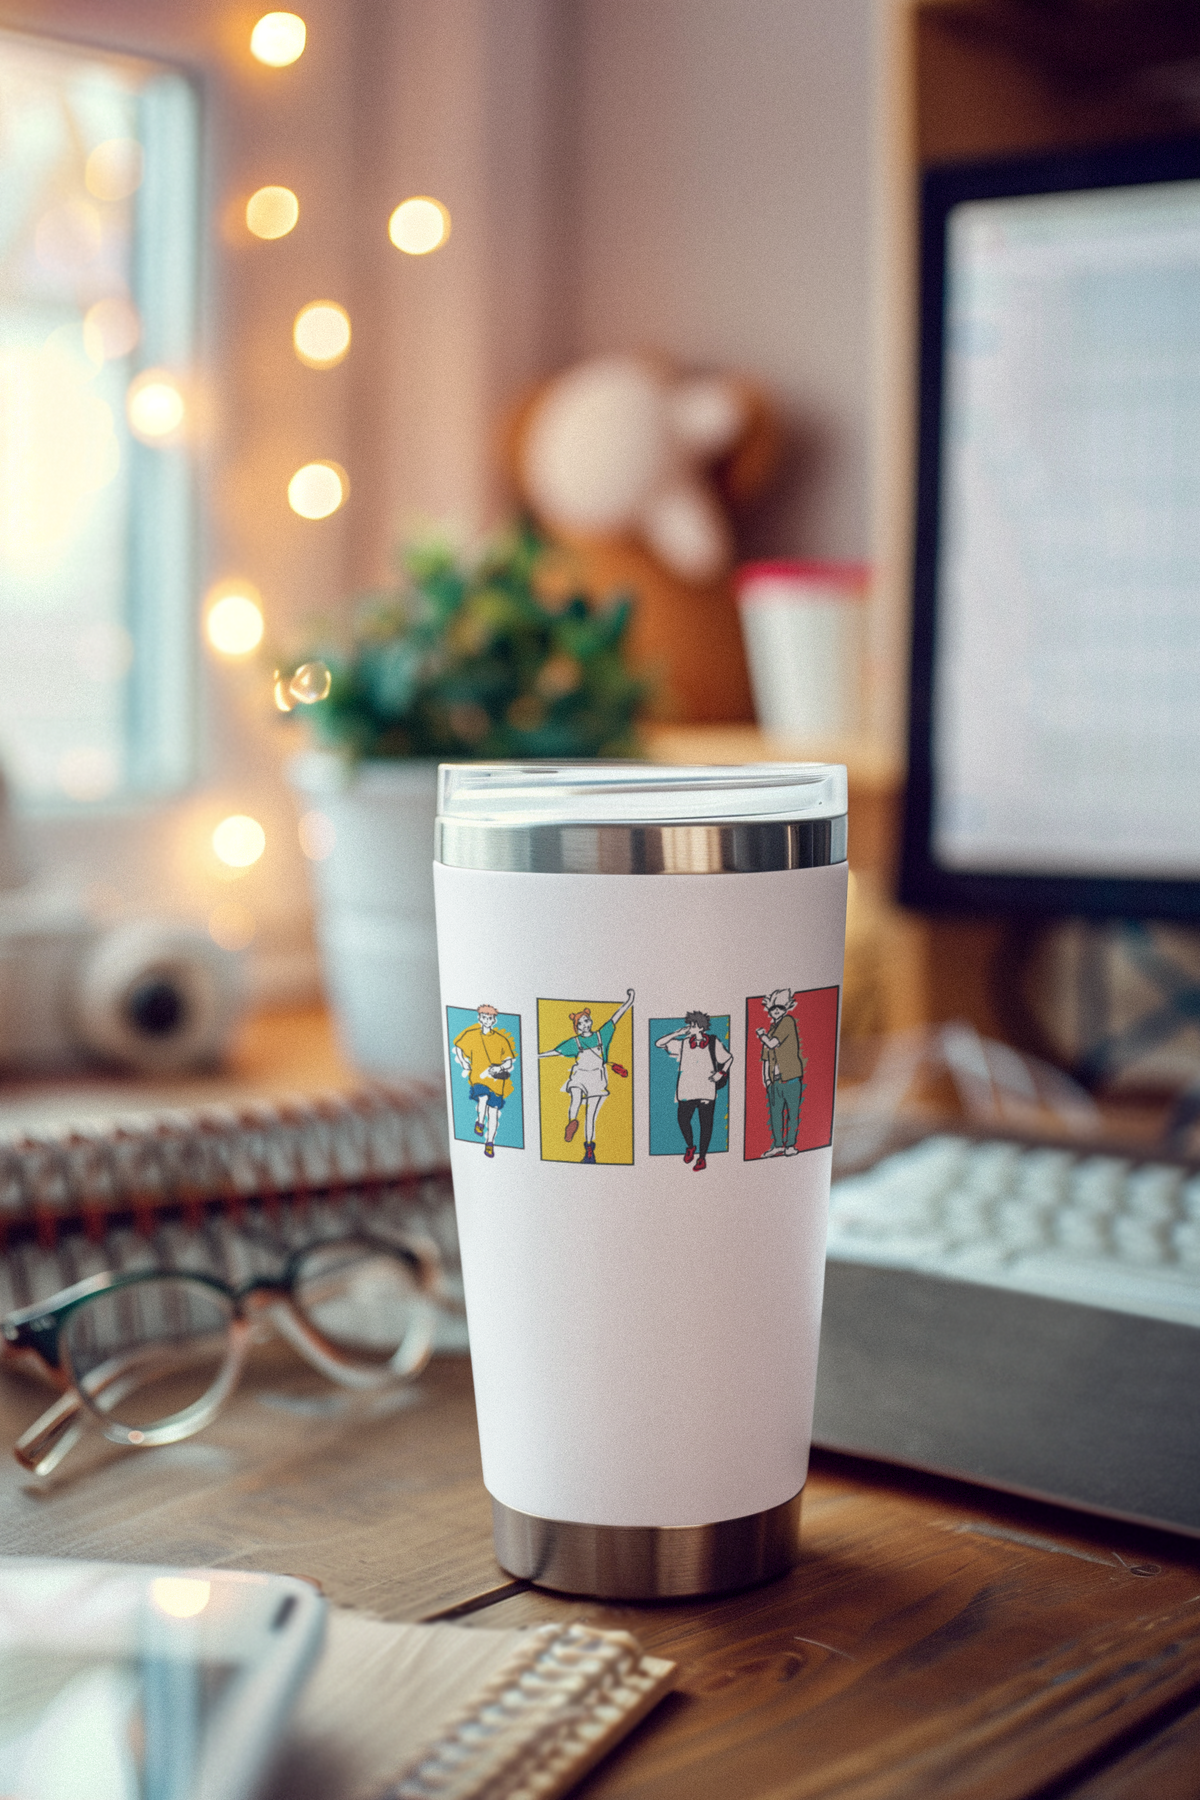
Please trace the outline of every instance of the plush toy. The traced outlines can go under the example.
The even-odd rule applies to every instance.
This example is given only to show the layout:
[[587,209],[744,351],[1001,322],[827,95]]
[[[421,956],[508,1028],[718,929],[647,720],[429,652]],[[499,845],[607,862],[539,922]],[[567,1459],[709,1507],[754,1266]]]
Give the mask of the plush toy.
[[630,635],[631,659],[657,679],[655,711],[662,718],[699,722],[750,720],[753,710],[737,611],[729,578],[734,550],[727,508],[753,495],[766,481],[776,461],[780,433],[764,395],[743,379],[721,375],[686,375],[644,356],[611,355],[578,363],[541,386],[521,407],[513,424],[509,461],[521,498],[553,541],[568,548],[577,578],[592,592],[631,591],[637,599]]

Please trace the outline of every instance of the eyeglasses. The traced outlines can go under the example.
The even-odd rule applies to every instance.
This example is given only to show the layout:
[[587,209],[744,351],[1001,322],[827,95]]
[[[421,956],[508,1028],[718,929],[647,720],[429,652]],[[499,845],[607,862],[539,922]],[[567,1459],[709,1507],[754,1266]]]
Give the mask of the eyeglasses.
[[293,1255],[277,1278],[259,1278],[238,1289],[208,1274],[154,1271],[95,1275],[43,1302],[10,1314],[0,1323],[0,1359],[30,1366],[63,1390],[60,1398],[18,1440],[13,1450],[18,1462],[38,1475],[48,1475],[94,1420],[112,1442],[145,1448],[179,1441],[205,1428],[234,1390],[249,1347],[271,1325],[315,1368],[347,1389],[372,1391],[411,1380],[425,1366],[432,1351],[442,1273],[436,1248],[425,1241],[386,1241],[359,1234],[316,1244]]

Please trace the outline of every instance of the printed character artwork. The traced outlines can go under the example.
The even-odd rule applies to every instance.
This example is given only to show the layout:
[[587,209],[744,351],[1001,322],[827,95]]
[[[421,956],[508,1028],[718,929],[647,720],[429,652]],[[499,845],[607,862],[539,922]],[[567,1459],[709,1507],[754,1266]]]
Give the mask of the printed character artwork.
[[839,993],[837,986],[796,992],[784,985],[767,994],[747,999],[745,1145],[746,1160],[782,1157],[829,1145],[832,1141]]
[[711,1016],[702,1010],[692,1010],[681,1017],[650,1019],[650,1154],[678,1156],[696,1172],[705,1171],[709,1154],[729,1151],[729,1073],[734,1057],[729,1047],[730,1015]]
[[448,1035],[450,1047],[450,1089],[454,1139],[481,1144],[485,1158],[493,1159],[496,1147],[524,1149],[520,1017],[514,1013],[499,1013],[493,1005],[484,1003],[475,1008],[447,1007]]
[[633,1162],[632,1021],[628,1016],[635,1000],[632,987],[623,1002],[538,1000],[538,1033],[540,1072],[541,1153],[544,1161],[629,1164]]

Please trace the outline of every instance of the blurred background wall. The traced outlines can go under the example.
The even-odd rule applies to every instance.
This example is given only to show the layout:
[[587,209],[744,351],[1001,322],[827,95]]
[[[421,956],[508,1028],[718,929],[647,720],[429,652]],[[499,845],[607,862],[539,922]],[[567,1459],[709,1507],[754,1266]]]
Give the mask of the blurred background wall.
[[581,355],[620,348],[659,349],[695,365],[737,368],[760,377],[780,399],[790,422],[787,464],[776,488],[745,527],[748,554],[861,557],[868,551],[874,8],[870,0],[408,0],[361,0],[354,8],[358,207],[378,212],[401,183],[443,197],[456,223],[453,240],[429,265],[397,270],[395,254],[378,233],[363,253],[362,331],[372,331],[384,369],[368,354],[359,358],[355,429],[385,450],[374,473],[377,541],[354,552],[377,565],[396,522],[431,514],[483,515],[496,504],[493,445],[500,415],[528,383]]
[[[781,401],[790,440],[781,481],[744,523],[743,554],[858,558],[870,554],[876,0],[302,0],[309,46],[291,69],[262,69],[248,53],[258,6],[214,0],[0,0],[0,23],[180,62],[200,80],[206,118],[201,552],[196,572],[197,778],[187,792],[144,815],[31,821],[35,855],[69,866],[130,905],[204,915],[226,892],[208,846],[214,822],[229,810],[251,811],[267,828],[268,851],[236,888],[259,922],[251,954],[264,998],[303,992],[315,982],[302,863],[280,765],[297,740],[277,728],[263,671],[217,664],[200,645],[200,604],[214,582],[238,575],[262,593],[269,640],[286,644],[389,570],[398,536],[416,523],[447,519],[476,534],[501,514],[507,499],[496,446],[504,416],[527,386],[587,352],[640,347],[758,377]],[[302,367],[291,350],[291,320],[303,303],[331,297],[349,308],[355,337],[346,363],[325,373]],[[407,194],[437,195],[454,220],[451,240],[432,257],[403,257],[387,241],[387,216]],[[350,500],[330,519],[298,520],[285,503],[289,472],[312,458],[333,458],[350,472]],[[302,203],[297,230],[265,244],[245,232],[245,198],[267,182],[292,186]]]
[[666,346],[688,362],[751,371],[772,389],[788,413],[792,442],[782,481],[748,525],[745,547],[751,554],[862,558],[869,548],[869,461],[873,28],[870,0],[597,0],[575,7],[574,86],[578,98],[569,348],[575,354],[627,345]]

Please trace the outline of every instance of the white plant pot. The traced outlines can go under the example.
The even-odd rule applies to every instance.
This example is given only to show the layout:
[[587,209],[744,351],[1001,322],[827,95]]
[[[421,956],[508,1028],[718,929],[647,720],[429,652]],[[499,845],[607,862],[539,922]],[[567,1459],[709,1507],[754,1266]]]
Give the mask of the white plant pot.
[[316,752],[294,758],[287,771],[304,813],[321,815],[304,829],[309,845],[329,851],[311,864],[318,936],[327,993],[346,1054],[365,1073],[388,1077],[405,1074],[439,1082],[444,1079],[432,873],[437,764],[425,761],[369,763],[350,771],[332,754]]

